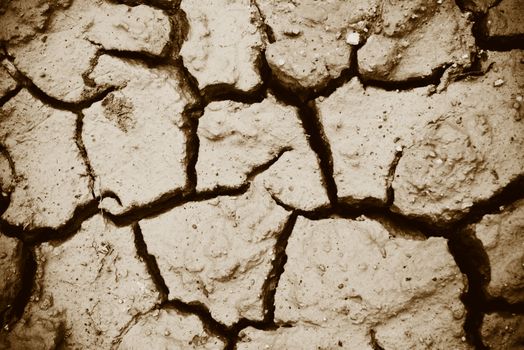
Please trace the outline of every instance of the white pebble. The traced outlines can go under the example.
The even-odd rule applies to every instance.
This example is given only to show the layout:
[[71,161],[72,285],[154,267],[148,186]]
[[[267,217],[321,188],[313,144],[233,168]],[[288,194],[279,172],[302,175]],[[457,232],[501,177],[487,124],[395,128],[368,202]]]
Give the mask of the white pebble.
[[346,35],[346,43],[350,44],[351,45],[358,45],[360,42],[360,34],[356,32],[351,32]]

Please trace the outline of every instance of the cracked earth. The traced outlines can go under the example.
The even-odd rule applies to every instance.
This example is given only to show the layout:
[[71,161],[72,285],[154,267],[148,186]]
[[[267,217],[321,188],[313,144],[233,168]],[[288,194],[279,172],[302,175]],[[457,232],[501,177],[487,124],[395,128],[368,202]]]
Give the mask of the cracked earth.
[[272,0],[3,0],[0,6],[0,349],[370,349],[524,349],[524,8],[521,0],[325,0],[276,1]]

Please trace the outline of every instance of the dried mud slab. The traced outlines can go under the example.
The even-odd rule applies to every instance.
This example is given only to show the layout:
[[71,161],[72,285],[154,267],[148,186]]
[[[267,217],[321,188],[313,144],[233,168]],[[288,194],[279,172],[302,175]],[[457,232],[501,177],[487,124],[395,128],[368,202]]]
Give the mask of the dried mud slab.
[[136,324],[131,327],[122,338],[122,340],[117,349],[122,350],[142,350],[147,348],[156,349],[207,349],[212,350],[224,349],[224,342],[207,331],[198,317],[194,315],[184,314],[171,309],[155,310],[141,317]]
[[359,72],[364,79],[387,81],[403,81],[431,76],[437,69],[453,65],[456,70],[470,67],[475,51],[475,42],[472,32],[472,23],[468,18],[468,14],[463,14],[453,0],[431,1],[431,2],[419,0],[409,2],[383,1],[382,6],[381,16],[374,25],[373,32],[358,52],[358,62]]
[[272,331],[265,331],[250,327],[243,329],[239,334],[239,340],[235,349],[242,350],[277,349],[302,350],[335,349],[348,349],[373,350],[369,336],[363,332],[363,334],[356,334],[350,330],[344,329],[337,329],[315,325],[303,324],[297,324],[290,327],[281,327]]
[[333,156],[333,174],[341,201],[353,204],[368,202],[386,203],[388,199],[388,188],[392,186],[394,193],[393,209],[406,215],[418,217],[442,225],[460,219],[476,204],[487,200],[521,176],[524,165],[524,158],[521,151],[524,140],[524,129],[521,106],[523,77],[522,51],[515,51],[507,53],[490,53],[489,61],[495,63],[492,70],[482,77],[456,82],[448,86],[448,90],[430,96],[424,87],[405,91],[387,91],[372,87],[364,88],[356,78],[338,89],[328,98],[318,98],[316,103],[320,119]]
[[514,349],[516,350],[524,348],[524,316],[518,315],[489,314],[484,316],[484,319],[481,328],[481,334],[484,345],[488,346],[489,349]]
[[36,33],[43,31],[48,23],[55,9],[65,8],[70,5],[71,0],[60,0],[56,1],[44,0],[25,0],[23,1],[3,1],[0,5],[0,40],[5,42],[9,41],[13,43],[17,43],[28,39]]
[[501,297],[512,303],[524,302],[524,242],[521,235],[524,231],[524,201],[519,201],[513,205],[504,209],[500,214],[486,215],[479,223],[475,224],[470,227],[482,243],[489,258],[491,270],[491,277],[487,286],[488,293],[493,297]]
[[77,116],[70,112],[55,109],[43,104],[23,89],[0,109],[0,143],[4,146],[11,165],[11,174],[7,171],[1,171],[2,178],[0,182],[11,184],[8,186],[2,185],[2,191],[10,194],[10,204],[1,217],[3,223],[30,230],[41,228],[57,229],[72,219],[77,208],[86,206],[93,199],[90,191],[87,170],[76,142],[76,130]]
[[316,102],[321,123],[331,149],[333,160],[333,174],[337,187],[339,200],[345,203],[356,204],[367,202],[386,203],[388,199],[388,188],[391,182],[396,161],[405,147],[410,145],[417,130],[436,117],[434,110],[428,110],[427,88],[420,88],[401,92],[391,91],[370,87],[365,89],[358,79],[354,78],[348,83],[338,89],[327,98],[319,98]]
[[[269,341],[267,334],[273,335],[272,344],[290,344],[288,337],[301,342],[293,348],[313,349],[334,342],[343,348],[372,349],[370,332],[374,333],[375,342],[384,349],[397,348],[414,349],[438,344],[441,348],[467,349],[468,345],[462,340],[465,309],[459,298],[465,287],[463,277],[448,250],[446,241],[441,238],[430,238],[426,240],[416,240],[394,237],[379,223],[363,217],[356,220],[332,219],[313,221],[299,217],[291,235],[286,250],[288,259],[275,295],[275,320],[277,324],[291,326],[274,331],[251,331],[251,342],[263,341],[257,347],[262,349]],[[307,331],[303,328],[313,328],[318,337],[310,337],[300,340],[300,335]],[[333,340],[326,339],[326,334],[335,336]],[[343,340],[351,338],[351,345]]]
[[229,326],[243,318],[254,320],[264,319],[263,294],[263,285],[271,269],[274,256],[274,247],[277,237],[282,232],[290,213],[275,203],[259,183],[253,185],[246,194],[237,197],[221,196],[207,201],[187,203],[155,218],[141,220],[139,224],[149,253],[156,258],[162,276],[169,290],[169,299],[175,298],[187,303],[199,303],[206,306],[214,319]]
[[520,105],[522,98],[524,79],[523,51],[515,50],[510,52],[498,53],[490,53],[490,60],[495,63],[489,73],[476,79],[461,81],[450,85],[445,93],[432,95],[428,102],[432,110],[439,110],[439,119],[420,130],[413,145],[405,149],[396,169],[395,177],[392,184],[396,195],[392,208],[406,215],[419,217],[441,224],[457,220],[470,210],[473,205],[487,200],[520,177],[524,168],[524,155],[522,151],[524,140],[523,110]]
[[[96,59],[99,48],[118,50],[140,51],[153,55],[160,55],[169,42],[170,24],[168,17],[160,11],[147,6],[132,7],[107,3],[99,0],[95,1],[76,0],[67,9],[54,12],[44,32],[31,36],[30,40],[21,43],[9,42],[7,47],[10,55],[14,57],[14,65],[40,89],[49,96],[65,102],[77,103],[91,98],[99,92],[100,88],[93,85],[85,79]],[[21,21],[18,16],[14,21]]]
[[14,303],[22,287],[22,283],[25,255],[23,249],[23,245],[21,241],[15,238],[8,237],[1,233],[0,234],[0,321],[3,325],[6,320],[6,317],[12,309]]
[[186,141],[184,112],[195,102],[194,98],[184,85],[179,71],[175,67],[157,68],[150,68],[138,62],[104,55],[100,57],[97,65],[90,76],[97,85],[117,88],[101,101],[84,110],[84,122],[82,136],[90,162],[95,174],[95,193],[99,195],[114,194],[119,198],[104,198],[100,204],[100,208],[117,215],[152,202],[167,194],[183,190],[186,186]]
[[[45,349],[52,348],[38,344],[41,338],[56,339],[69,349],[107,349],[116,341],[132,320],[140,314],[147,312],[160,300],[159,294],[147,271],[146,266],[139,258],[135,249],[133,232],[130,227],[118,228],[106,222],[100,214],[83,223],[79,232],[67,241],[55,246],[51,243],[45,243],[36,249],[37,262],[39,266],[32,298],[22,318],[7,335],[7,340],[13,349],[25,348],[26,344],[30,344],[29,349]],[[39,327],[43,328],[47,331],[42,334]]]
[[205,91],[228,88],[244,92],[249,92],[260,86],[262,82],[258,66],[261,53],[265,46],[265,37],[260,29],[261,25],[259,15],[256,9],[249,1],[237,0],[220,1],[214,0],[205,2],[198,0],[183,0],[180,7],[186,14],[189,24],[188,37],[181,47],[180,54],[188,70],[197,80],[199,89]]
[[159,56],[163,54],[170,41],[171,24],[167,15],[160,10],[144,5],[140,5],[132,7],[124,5],[117,5],[106,3],[100,3],[100,5],[93,9],[94,13],[90,23],[87,28],[85,34],[86,39],[93,43],[97,44],[108,50],[143,52],[155,56]]
[[261,102],[249,105],[231,101],[212,102],[208,105],[199,121],[198,132],[200,143],[198,160],[196,165],[197,179],[197,191],[203,192],[223,188],[236,188],[242,186],[254,171],[276,160],[262,175],[264,185],[273,196],[286,204],[298,209],[311,210],[327,205],[329,201],[325,189],[322,184],[318,159],[309,146],[296,109],[297,108],[281,105],[271,96]]
[[317,91],[325,87],[330,81],[339,77],[345,69],[349,69],[352,49],[350,45],[359,45],[361,33],[365,34],[370,21],[378,12],[379,1],[368,1],[354,0],[350,1],[336,0],[323,1],[321,5],[313,0],[294,2],[259,0],[257,3],[265,22],[270,28],[275,41],[268,45],[265,54],[268,63],[276,79],[283,85],[297,92],[302,93],[310,91]]
[[490,8],[489,10],[484,24],[486,32],[485,34],[488,38],[515,37],[524,35],[524,23],[522,20],[524,13],[523,5],[521,1],[517,0],[502,0],[495,6]]

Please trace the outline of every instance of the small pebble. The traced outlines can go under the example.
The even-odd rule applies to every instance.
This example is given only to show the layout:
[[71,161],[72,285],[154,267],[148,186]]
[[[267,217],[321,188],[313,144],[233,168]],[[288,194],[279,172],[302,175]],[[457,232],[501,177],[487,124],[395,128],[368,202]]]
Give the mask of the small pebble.
[[346,35],[346,43],[350,44],[351,45],[358,45],[360,42],[360,34],[355,32],[351,32]]
[[499,87],[503,85],[505,83],[503,79],[498,79],[494,82],[493,86],[495,87]]

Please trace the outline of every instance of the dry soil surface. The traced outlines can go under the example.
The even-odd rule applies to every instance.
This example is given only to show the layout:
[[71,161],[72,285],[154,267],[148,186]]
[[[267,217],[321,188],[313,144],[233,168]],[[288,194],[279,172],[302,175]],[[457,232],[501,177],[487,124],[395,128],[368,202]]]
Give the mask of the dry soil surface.
[[0,10],[0,349],[30,350],[77,349],[312,349],[392,350],[411,349],[524,349],[524,8],[522,0],[370,0],[2,0]]

